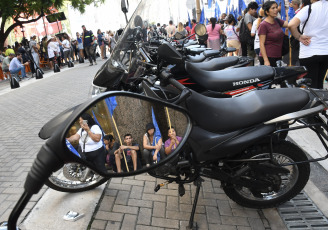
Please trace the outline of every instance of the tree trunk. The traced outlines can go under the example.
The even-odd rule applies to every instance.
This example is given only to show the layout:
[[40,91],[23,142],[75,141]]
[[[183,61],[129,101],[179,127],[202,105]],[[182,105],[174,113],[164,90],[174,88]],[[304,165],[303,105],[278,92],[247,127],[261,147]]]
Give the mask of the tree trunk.
[[7,18],[2,18],[0,33],[0,49],[3,48],[5,42],[11,31],[17,26],[23,26],[21,25],[26,24],[37,21],[38,20],[45,14],[41,13],[37,18],[29,20],[30,21],[21,21],[17,20],[16,22],[7,28],[7,30],[4,29]]

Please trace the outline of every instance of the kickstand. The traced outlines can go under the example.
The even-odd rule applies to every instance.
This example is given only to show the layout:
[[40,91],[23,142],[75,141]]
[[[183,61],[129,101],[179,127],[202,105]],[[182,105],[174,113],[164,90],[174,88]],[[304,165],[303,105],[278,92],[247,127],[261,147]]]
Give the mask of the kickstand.
[[193,205],[192,210],[190,217],[189,224],[186,228],[188,230],[193,230],[197,229],[197,225],[196,223],[194,227],[194,217],[198,200],[200,190],[202,183],[204,180],[200,177],[198,177],[194,182],[195,185],[197,186],[195,196]]

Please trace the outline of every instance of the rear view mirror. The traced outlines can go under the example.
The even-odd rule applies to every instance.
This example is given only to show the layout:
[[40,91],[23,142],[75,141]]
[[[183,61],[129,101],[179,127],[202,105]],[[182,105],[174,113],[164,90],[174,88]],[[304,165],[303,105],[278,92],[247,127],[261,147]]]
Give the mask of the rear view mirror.
[[123,12],[124,13],[128,13],[128,11],[129,5],[128,0],[121,0],[121,8]]
[[182,39],[184,36],[179,32],[178,31],[175,35],[175,39],[178,40]]
[[183,110],[178,107],[173,107],[160,102],[156,100],[143,97],[139,95],[135,96],[127,95],[108,96],[98,100],[89,106],[81,113],[75,115],[75,121],[70,125],[65,134],[66,138],[64,141],[71,155],[79,162],[105,177],[126,176],[151,170],[158,166],[164,164],[176,156],[186,140],[191,128],[189,118]]
[[197,24],[195,27],[195,33],[199,36],[203,36],[207,33],[206,26],[202,24]]

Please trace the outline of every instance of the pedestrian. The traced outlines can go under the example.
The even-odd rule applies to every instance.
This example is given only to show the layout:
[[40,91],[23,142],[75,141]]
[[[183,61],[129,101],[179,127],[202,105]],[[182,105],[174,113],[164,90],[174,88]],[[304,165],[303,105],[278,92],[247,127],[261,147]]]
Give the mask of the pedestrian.
[[5,51],[5,56],[9,56],[10,55],[8,54],[15,53],[14,49],[12,49],[12,48],[9,44]]
[[255,38],[254,41],[254,50],[257,56],[260,52],[260,42],[258,32],[259,25],[260,25],[263,19],[264,15],[264,10],[261,8],[259,11],[259,15],[258,19],[255,20],[253,24],[251,32],[251,36]]
[[29,46],[34,63],[34,69],[36,70],[39,66],[39,60],[40,62],[39,55],[39,50],[40,46],[37,43],[36,39],[36,35],[34,34],[33,34],[30,41]]
[[[238,56],[239,50],[241,46],[239,39],[239,36],[236,27],[236,21],[233,15],[231,14],[229,14],[227,18],[227,22],[228,26],[224,29],[224,32],[227,38],[227,47],[235,48],[237,50],[234,52],[234,56]],[[231,51],[228,55],[228,56],[232,56],[232,52]]]
[[244,17],[241,21],[240,29],[240,33],[239,35],[241,44],[242,52],[242,56],[249,56],[255,58],[254,46],[254,42],[251,36],[251,31],[253,23],[256,19],[254,16],[256,15],[258,7],[258,4],[255,2],[250,2],[247,8],[247,12]]
[[[299,66],[300,65],[299,60],[299,53],[300,45],[298,40],[296,40],[292,35],[290,39],[291,51],[291,65],[295,66]],[[294,17],[301,9],[301,1],[299,0],[292,0],[290,4],[290,7],[294,10],[295,14]],[[292,19],[291,17],[290,19]]]
[[182,22],[179,22],[177,30],[177,32],[179,32],[183,37],[184,38],[188,36],[188,32],[187,31],[184,27]]
[[192,19],[191,23],[192,27],[191,30],[191,34],[194,35],[189,38],[191,39],[195,39],[196,38],[195,33],[195,28],[197,24],[195,19]]
[[116,42],[114,38],[114,35],[112,31],[108,31],[110,48],[110,53],[112,53],[114,48],[115,48],[116,44]]
[[104,36],[100,29],[98,29],[97,32],[97,40],[101,53],[101,57],[104,61],[105,57],[105,49]]
[[63,45],[64,59],[66,64],[68,64],[71,60],[70,58],[71,46],[68,35],[66,34],[64,34],[63,36],[62,47]]
[[174,24],[173,26],[173,21],[171,20],[170,19],[169,24],[166,28],[167,33],[169,38],[173,37],[174,36],[176,32],[176,28]]
[[[20,72],[21,72],[21,79],[25,78],[29,78],[26,75],[25,70],[25,66],[29,65],[29,62],[22,63],[22,55],[21,53],[17,53],[17,56],[12,59],[10,63],[9,70],[12,77]],[[14,54],[9,54],[12,55]]]
[[[311,87],[316,88],[323,89],[323,81],[326,75],[328,67],[328,23],[327,19],[328,11],[328,2],[324,0],[320,0],[305,7],[300,10],[290,22],[288,26],[292,34],[296,39],[300,41],[300,51],[299,55],[300,65],[306,66],[308,72],[308,76],[312,81]],[[303,33],[300,33],[296,27],[300,26],[300,31]]]
[[278,4],[274,1],[268,1],[263,4],[264,13],[266,17],[260,25],[258,31],[260,42],[260,51],[259,60],[261,65],[265,65],[274,67],[278,66],[276,64],[277,61],[282,59],[282,50],[284,33],[281,28],[282,27],[287,28],[289,22],[276,18],[278,13]]
[[208,35],[207,46],[208,48],[212,48],[214,50],[220,50],[220,34],[223,33],[221,27],[221,25],[216,23],[217,21],[215,17],[211,17],[210,20],[210,24],[206,26],[207,33]]
[[76,35],[77,45],[79,57],[80,59],[84,60],[84,54],[83,49],[84,51],[83,42],[79,32],[77,32]]
[[91,67],[93,64],[93,60],[96,66],[97,64],[96,60],[95,45],[94,36],[92,31],[90,30],[91,31],[86,30],[86,28],[83,24],[82,28],[83,30],[83,34],[82,38],[83,42],[83,46],[89,59],[90,65]]

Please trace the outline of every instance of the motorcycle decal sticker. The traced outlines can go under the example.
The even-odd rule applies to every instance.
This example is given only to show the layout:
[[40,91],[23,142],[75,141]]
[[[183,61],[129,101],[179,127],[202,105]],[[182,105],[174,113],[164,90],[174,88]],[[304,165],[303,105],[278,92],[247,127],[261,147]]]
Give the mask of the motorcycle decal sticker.
[[233,86],[238,86],[248,84],[259,82],[260,82],[259,78],[257,78],[253,79],[245,80],[233,82]]

